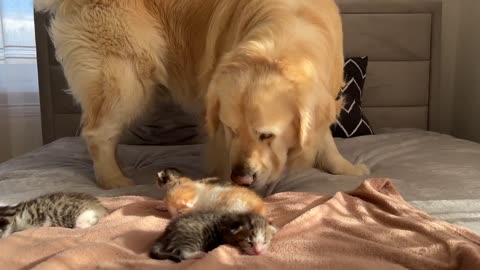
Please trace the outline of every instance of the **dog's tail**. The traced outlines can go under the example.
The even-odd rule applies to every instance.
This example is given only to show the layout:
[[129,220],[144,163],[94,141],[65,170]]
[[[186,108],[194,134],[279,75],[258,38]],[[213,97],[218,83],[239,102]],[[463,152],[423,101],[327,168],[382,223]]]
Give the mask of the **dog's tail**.
[[34,5],[35,11],[39,12],[50,13],[54,14],[59,6],[65,1],[63,0],[34,0]]

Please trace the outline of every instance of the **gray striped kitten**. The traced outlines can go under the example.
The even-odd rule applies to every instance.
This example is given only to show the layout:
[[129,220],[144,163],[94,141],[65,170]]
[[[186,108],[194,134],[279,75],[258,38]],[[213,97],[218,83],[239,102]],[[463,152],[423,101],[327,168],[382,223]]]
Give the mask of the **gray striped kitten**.
[[14,206],[0,206],[0,238],[4,238],[15,232],[22,231],[31,228],[42,227],[86,228],[94,225],[103,217],[108,214],[108,210],[94,197],[88,194],[82,193],[71,193],[59,192],[40,196],[34,199],[20,203]]
[[206,253],[223,244],[228,244],[237,247],[243,252],[250,255],[259,255],[265,253],[268,249],[272,238],[277,230],[267,219],[254,213],[213,211],[195,211],[184,214],[177,217],[170,222],[162,236],[158,238],[150,252],[150,257],[156,259],[161,260],[168,259],[177,262],[189,259],[196,259],[204,257]]

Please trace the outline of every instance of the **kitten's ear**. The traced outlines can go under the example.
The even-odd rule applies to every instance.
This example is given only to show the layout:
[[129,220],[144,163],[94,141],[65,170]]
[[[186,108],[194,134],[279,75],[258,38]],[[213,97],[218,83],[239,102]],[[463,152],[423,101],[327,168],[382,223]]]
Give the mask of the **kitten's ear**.
[[166,168],[157,173],[157,185],[160,186],[167,184],[171,179],[170,169],[168,168]]
[[230,232],[235,235],[236,234],[238,234],[243,228],[243,227],[242,223],[237,221],[238,222],[232,222],[230,226]]
[[276,234],[278,230],[278,228],[277,227],[273,225],[269,225],[269,227],[271,231],[272,234]]
[[157,173],[157,184],[166,184],[170,181],[172,181],[176,180],[182,176],[182,174],[179,169],[173,168],[166,168]]
[[167,183],[168,179],[168,177],[166,176],[164,171],[161,171],[157,173],[157,182],[156,180],[157,186],[159,186],[160,187]]
[[271,219],[269,217],[268,222],[268,227],[271,231],[273,235],[274,234],[277,233],[278,229],[278,227],[273,224]]

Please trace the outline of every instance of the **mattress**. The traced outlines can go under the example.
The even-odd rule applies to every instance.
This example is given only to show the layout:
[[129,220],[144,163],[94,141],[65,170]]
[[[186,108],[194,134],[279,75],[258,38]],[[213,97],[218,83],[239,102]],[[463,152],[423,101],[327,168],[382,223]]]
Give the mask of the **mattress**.
[[[395,186],[406,200],[416,207],[434,216],[455,224],[464,226],[480,234],[480,144],[459,139],[446,135],[415,129],[382,129],[375,135],[344,139],[336,139],[339,150],[348,159],[355,163],[359,162],[366,163],[371,169],[371,177],[387,177],[392,179]],[[203,145],[163,146],[129,145],[119,145],[117,153],[120,165],[125,173],[136,182],[136,186],[111,190],[102,190],[95,185],[92,164],[83,140],[78,137],[69,137],[60,139],[24,155],[0,164],[0,204],[11,204],[51,191],[76,191],[87,192],[97,196],[139,195],[160,198],[165,195],[154,187],[155,173],[165,167],[177,167],[193,178],[205,176],[202,166],[202,155]],[[279,192],[292,191],[313,192],[327,194],[352,190],[368,177],[337,176],[310,169],[294,176],[286,177],[260,191],[265,196]]]

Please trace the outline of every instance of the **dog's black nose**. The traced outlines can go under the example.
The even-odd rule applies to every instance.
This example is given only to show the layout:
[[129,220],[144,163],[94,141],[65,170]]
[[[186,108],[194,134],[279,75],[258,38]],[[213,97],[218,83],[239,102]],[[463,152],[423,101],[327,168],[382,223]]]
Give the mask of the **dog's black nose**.
[[254,170],[247,166],[238,165],[233,167],[231,174],[231,180],[235,183],[239,185],[245,186],[249,186],[252,184],[256,177],[256,172],[255,174]]

